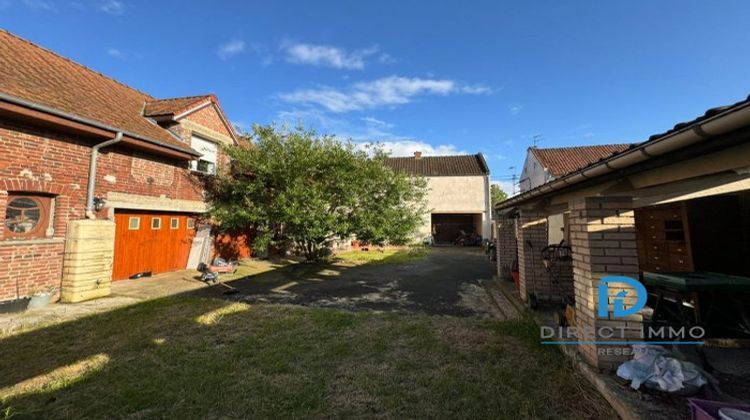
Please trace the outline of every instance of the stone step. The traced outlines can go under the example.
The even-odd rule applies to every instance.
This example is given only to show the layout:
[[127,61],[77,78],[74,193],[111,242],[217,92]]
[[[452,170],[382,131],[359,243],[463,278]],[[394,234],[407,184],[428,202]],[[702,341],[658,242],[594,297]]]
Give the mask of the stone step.
[[491,281],[493,281],[505,298],[515,307],[518,312],[523,314],[527,308],[526,306],[519,296],[518,291],[513,282],[495,278]]
[[518,319],[522,317],[522,312],[518,310],[518,307],[511,302],[502,291],[496,281],[492,280],[482,280],[482,284],[490,297],[499,310],[502,315],[502,319]]

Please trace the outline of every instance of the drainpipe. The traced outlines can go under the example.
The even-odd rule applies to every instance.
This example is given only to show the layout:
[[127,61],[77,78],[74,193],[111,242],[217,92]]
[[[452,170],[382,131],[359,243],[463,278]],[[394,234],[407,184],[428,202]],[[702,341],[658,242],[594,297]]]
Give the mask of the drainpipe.
[[86,206],[85,215],[90,219],[94,219],[96,218],[94,210],[94,196],[96,181],[97,163],[99,150],[103,148],[117,143],[121,141],[123,136],[123,132],[117,132],[115,138],[100,143],[92,147],[88,180],[86,202]]

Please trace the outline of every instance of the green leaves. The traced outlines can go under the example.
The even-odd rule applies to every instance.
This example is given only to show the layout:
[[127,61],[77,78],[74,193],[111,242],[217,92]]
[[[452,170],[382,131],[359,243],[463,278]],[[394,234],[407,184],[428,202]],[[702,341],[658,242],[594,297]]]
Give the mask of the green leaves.
[[490,189],[491,201],[493,206],[498,203],[507,199],[508,197],[506,192],[501,189],[499,185],[495,184],[492,184]]
[[355,234],[362,242],[381,243],[405,243],[420,223],[424,210],[425,180],[395,173],[384,165],[385,153],[379,148],[371,149],[371,156],[349,143],[343,143],[329,136],[319,136],[315,132],[299,127],[292,130],[268,125],[253,127],[254,144],[250,147],[235,146],[224,149],[233,161],[232,172],[221,174],[214,178],[208,189],[208,197],[212,204],[212,215],[223,231],[256,231],[255,248],[262,250],[269,245],[290,241],[310,259],[316,259],[325,253],[327,244],[334,238],[346,238]]

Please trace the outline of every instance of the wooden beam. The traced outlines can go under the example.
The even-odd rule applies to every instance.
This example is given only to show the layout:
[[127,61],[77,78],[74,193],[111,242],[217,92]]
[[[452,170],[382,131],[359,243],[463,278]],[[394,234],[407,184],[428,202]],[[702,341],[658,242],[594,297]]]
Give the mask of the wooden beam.
[[724,194],[746,191],[750,191],[750,174],[739,174],[732,172],[726,172],[721,174],[696,178],[690,180],[636,190],[632,192],[634,199],[634,206],[637,208],[688,200]]

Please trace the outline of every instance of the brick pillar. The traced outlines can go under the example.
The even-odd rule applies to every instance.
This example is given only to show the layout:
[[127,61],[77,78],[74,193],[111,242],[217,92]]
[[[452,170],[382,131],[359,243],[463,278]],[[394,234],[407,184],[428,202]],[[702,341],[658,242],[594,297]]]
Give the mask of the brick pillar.
[[511,269],[513,261],[517,258],[515,219],[501,218],[496,220],[497,227],[496,236],[497,266],[498,276],[505,279],[511,279]]
[[[546,214],[534,211],[522,210],[518,222],[518,258],[520,277],[520,288],[519,292],[522,299],[526,302],[529,294],[534,293],[541,300],[548,299],[551,295],[549,276],[542,259],[541,250],[548,245],[547,219]],[[534,249],[529,245],[530,241]]]
[[[634,216],[632,208],[632,199],[628,197],[586,197],[570,203],[570,228],[573,257],[574,284],[576,297],[576,325],[579,331],[583,328],[598,332],[601,327],[609,327],[615,330],[612,338],[598,337],[577,337],[582,341],[629,341],[639,339],[642,326],[642,317],[640,313],[620,319],[613,319],[612,314],[612,305],[614,295],[624,289],[629,289],[626,285],[609,285],[609,317],[601,319],[597,317],[598,305],[598,287],[602,277],[617,275],[638,278],[638,265]],[[613,370],[622,362],[631,358],[629,346],[581,344],[578,350],[589,363],[602,369]],[[635,295],[629,291],[629,299]],[[633,297],[627,304],[635,302]]]

